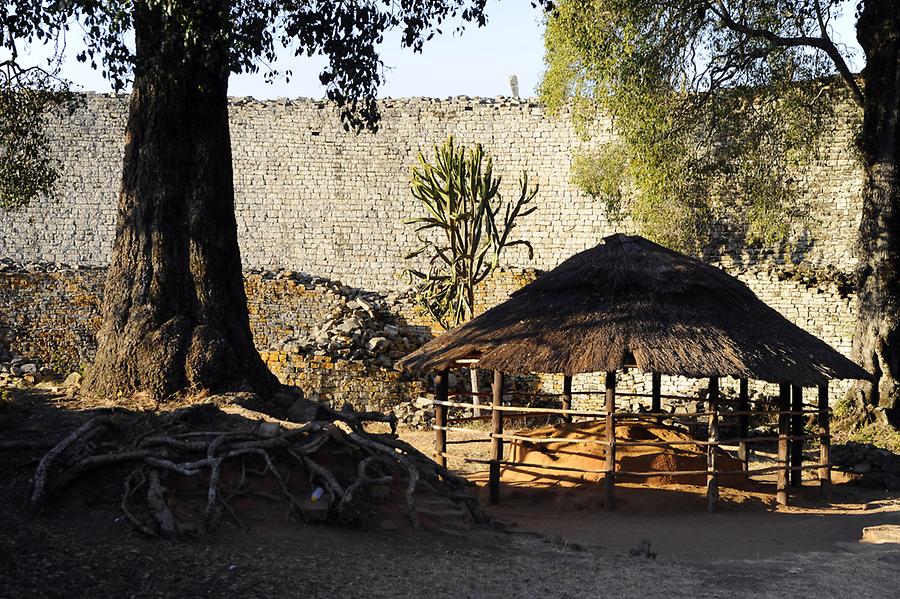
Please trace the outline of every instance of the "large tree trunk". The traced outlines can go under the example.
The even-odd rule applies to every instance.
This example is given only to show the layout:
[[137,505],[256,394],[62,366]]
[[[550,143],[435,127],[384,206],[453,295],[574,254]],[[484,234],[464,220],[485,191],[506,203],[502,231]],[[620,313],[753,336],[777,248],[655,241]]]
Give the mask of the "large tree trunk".
[[858,39],[866,55],[864,124],[859,143],[865,168],[865,178],[860,240],[861,264],[859,280],[859,301],[858,326],[854,342],[854,357],[876,377],[876,383],[857,385],[858,398],[872,415],[883,414],[895,420],[900,409],[900,169],[897,164],[900,159],[900,9],[897,0],[867,0],[858,23]]
[[[129,113],[116,236],[106,287],[97,359],[88,376],[87,391],[112,396],[144,391],[161,400],[183,391],[272,390],[278,384],[255,350],[250,329],[237,239],[227,104],[227,85],[230,68],[226,43],[211,33],[190,47],[179,29],[159,11],[135,2],[136,64]],[[210,18],[210,32],[223,24],[220,18]]]

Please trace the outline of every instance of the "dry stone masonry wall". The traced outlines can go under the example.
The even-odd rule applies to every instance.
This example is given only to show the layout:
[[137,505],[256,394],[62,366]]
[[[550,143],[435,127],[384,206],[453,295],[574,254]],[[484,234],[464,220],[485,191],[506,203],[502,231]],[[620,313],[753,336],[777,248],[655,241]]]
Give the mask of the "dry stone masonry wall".
[[6,361],[12,356],[6,355],[8,350],[24,357],[40,359],[43,363],[63,373],[77,369],[81,364],[92,360],[96,351],[96,333],[99,328],[103,285],[105,278],[105,269],[88,268],[74,269],[35,265],[20,267],[5,261],[0,263],[0,351],[0,361]]
[[[608,142],[614,135],[608,123],[597,127],[590,142],[583,142],[566,115],[550,118],[534,100],[460,98],[443,100],[422,98],[383,100],[380,131],[356,135],[344,132],[333,106],[318,100],[230,100],[237,220],[256,344],[283,380],[339,389],[316,374],[330,369],[357,373],[384,370],[402,348],[380,330],[348,335],[328,327],[340,327],[348,301],[381,297],[389,314],[378,322],[413,327],[419,335],[430,330],[408,301],[392,302],[386,298],[404,296],[403,254],[416,246],[414,234],[401,222],[419,209],[409,193],[409,172],[421,150],[427,154],[451,133],[463,144],[482,142],[495,159],[495,172],[503,177],[502,193],[511,197],[523,169],[540,188],[536,212],[522,220],[516,234],[534,243],[534,260],[515,250],[505,257],[511,269],[499,274],[478,300],[482,309],[494,304],[536,275],[534,269],[545,270],[616,231],[629,231],[629,224],[609,222],[602,203],[582,194],[571,181],[570,166],[575,150]],[[0,302],[0,334],[15,338],[16,348],[51,358],[51,344],[59,359],[82,360],[90,354],[103,269],[111,253],[128,100],[123,96],[87,95],[84,108],[54,121],[50,134],[63,170],[58,194],[13,213],[0,214],[0,255],[19,264],[68,264],[59,272],[31,272],[18,266],[3,275]],[[795,251],[762,255],[735,238],[723,237],[707,257],[740,277],[765,301],[793,321],[848,354],[852,335],[854,295],[846,280],[854,265],[853,247],[860,214],[861,173],[852,148],[854,113],[849,108],[823,135],[819,157],[798,176],[812,219],[794,228]],[[366,346],[375,337],[384,337],[392,346],[373,352]],[[361,389],[346,396],[356,403],[369,391]],[[52,341],[44,339],[54,325],[60,336]]]
[[[283,383],[300,387],[308,397],[340,407],[346,402],[360,409],[388,411],[409,405],[426,392],[426,385],[422,380],[399,373],[394,368],[394,362],[432,337],[434,325],[418,311],[410,292],[379,293],[357,289],[336,281],[289,271],[256,271],[244,273],[251,328],[257,348],[271,370]],[[97,347],[96,334],[99,328],[105,268],[78,268],[44,264],[18,265],[4,258],[0,263],[0,387],[10,373],[22,384],[40,382],[40,372],[17,372],[29,364],[63,375],[81,369],[93,360]],[[501,269],[479,289],[478,304],[485,307],[503,301],[509,293],[535,277],[535,272]],[[400,414],[413,422],[422,408]]]
[[[524,252],[514,252],[506,258],[511,266],[549,269],[574,253],[596,244],[605,236],[629,226],[610,222],[601,203],[582,194],[571,181],[570,167],[573,153],[585,145],[566,116],[550,117],[534,101],[507,99],[387,99],[381,102],[383,117],[378,133],[351,134],[344,131],[331,104],[309,100],[259,101],[237,98],[230,103],[237,218],[244,268],[289,269],[337,280],[359,288],[382,291],[402,288],[403,253],[416,246],[413,231],[401,221],[419,210],[409,191],[409,174],[420,150],[427,155],[451,133],[462,143],[482,142],[495,159],[495,172],[503,177],[502,193],[511,197],[523,169],[540,185],[536,212],[522,221],[517,233],[535,244],[535,259],[529,262]],[[114,233],[116,200],[122,161],[127,98],[119,96],[87,95],[85,105],[73,115],[58,117],[50,134],[63,168],[58,194],[0,219],[0,255],[23,263],[42,261],[97,266],[108,264]],[[812,218],[794,233],[801,252],[787,258],[848,273],[853,267],[852,249],[859,219],[861,175],[852,148],[851,109],[823,133],[820,155],[809,168],[797,174]],[[759,257],[739,239],[722,239],[718,249],[726,264],[744,268]],[[598,126],[589,145],[601,145],[614,137],[610,126]]]

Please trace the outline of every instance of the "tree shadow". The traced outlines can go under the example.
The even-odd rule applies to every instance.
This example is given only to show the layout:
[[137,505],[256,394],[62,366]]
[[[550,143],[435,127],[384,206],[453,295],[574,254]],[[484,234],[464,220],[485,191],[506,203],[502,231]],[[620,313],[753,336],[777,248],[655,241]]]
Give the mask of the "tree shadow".
[[761,266],[771,266],[800,265],[807,261],[817,245],[817,241],[808,228],[804,228],[799,235],[791,239],[783,239],[769,246],[752,239],[746,226],[738,226],[729,220],[720,220],[712,225],[712,240],[703,247],[700,252],[704,261],[719,264],[728,264],[733,270],[756,269]]

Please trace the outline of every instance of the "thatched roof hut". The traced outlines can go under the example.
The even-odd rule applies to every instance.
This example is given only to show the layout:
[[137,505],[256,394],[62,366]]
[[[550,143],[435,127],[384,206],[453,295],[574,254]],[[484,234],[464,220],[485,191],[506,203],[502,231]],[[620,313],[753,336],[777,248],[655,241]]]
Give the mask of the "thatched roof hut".
[[609,372],[632,366],[648,372],[697,378],[734,377],[814,387],[833,379],[867,379],[871,375],[818,338],[796,326],[759,299],[745,284],[719,269],[636,236],[616,234],[595,247],[572,256],[551,271],[513,294],[509,300],[430,342],[401,360],[398,367],[415,372],[440,371],[474,359],[474,367],[512,373],[560,373]]

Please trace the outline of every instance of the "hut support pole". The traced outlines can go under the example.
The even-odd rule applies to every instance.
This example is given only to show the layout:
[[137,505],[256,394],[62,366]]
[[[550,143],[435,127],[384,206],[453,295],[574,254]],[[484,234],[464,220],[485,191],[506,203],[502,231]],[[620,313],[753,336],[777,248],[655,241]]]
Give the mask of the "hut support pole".
[[778,424],[778,463],[780,468],[777,473],[776,490],[776,500],[781,505],[788,505],[789,498],[788,489],[788,475],[790,466],[789,457],[789,438],[790,416],[786,413],[790,407],[790,384],[781,382],[779,393],[779,409]]
[[[662,411],[661,402],[661,377],[660,373],[652,372],[651,399],[651,412],[658,414]],[[663,417],[657,416],[657,421],[661,421]]]
[[[743,414],[738,417],[739,435],[740,440],[739,443],[738,456],[743,465],[745,472],[749,469],[749,461],[748,446],[746,440],[749,434],[749,415]],[[739,382],[739,396],[738,411],[743,412],[750,412],[749,395],[749,387],[747,378],[741,378]]]
[[[562,407],[565,410],[572,410],[572,375],[564,375],[563,382]],[[570,423],[572,422],[572,418],[571,414],[564,414],[563,417],[564,422]]]
[[478,369],[473,366],[469,369],[470,377],[470,385],[472,393],[472,402],[474,405],[473,412],[473,416],[477,417],[481,417],[481,410],[478,406],[480,405],[480,387],[479,382]]
[[804,426],[803,417],[800,413],[803,408],[803,388],[798,385],[792,385],[791,411],[795,413],[791,415],[791,436],[793,437],[791,441],[790,454],[791,467],[790,476],[790,486],[795,487],[802,485],[802,473],[803,451],[804,443],[802,437],[804,433]]
[[[491,416],[492,429],[491,448],[491,462],[489,468],[489,503],[494,506],[499,502],[500,488],[500,463],[503,459],[503,440],[497,436],[503,434],[503,410],[494,409]],[[496,407],[502,405],[502,398],[504,382],[504,374],[496,369],[493,374],[492,393],[492,405]]]
[[614,507],[616,449],[615,440],[615,397],[616,373],[612,371],[606,373],[605,384],[605,406],[606,416],[605,420],[606,438],[606,457],[604,481],[605,493],[605,511],[612,511]]
[[828,389],[828,382],[821,384],[818,388],[818,422],[821,436],[820,441],[820,456],[819,461],[821,465],[819,471],[819,478],[821,491],[826,501],[830,501],[831,495],[831,476],[830,453],[830,431]]
[[[446,468],[447,464],[447,460],[445,455],[447,446],[446,441],[447,413],[447,406],[435,404],[435,460],[441,466]],[[445,369],[439,372],[434,378],[435,400],[439,402],[448,400],[448,370]]]
[[719,493],[718,488],[717,458],[719,437],[718,418],[719,377],[711,377],[709,381],[708,398],[708,411],[710,412],[708,424],[708,440],[710,444],[707,447],[708,456],[707,477],[707,512],[715,512]]

